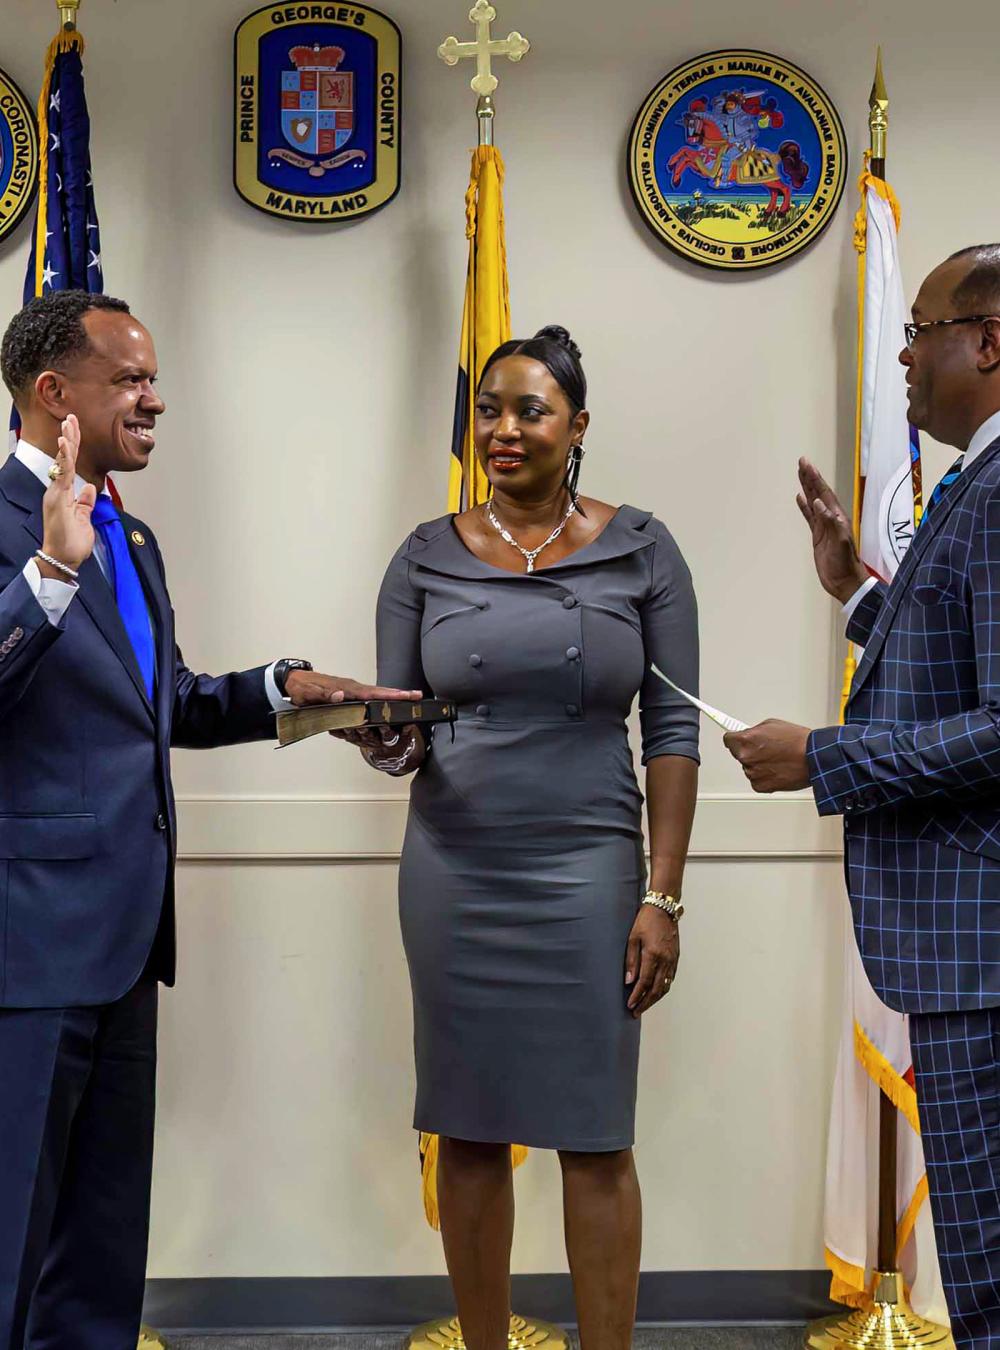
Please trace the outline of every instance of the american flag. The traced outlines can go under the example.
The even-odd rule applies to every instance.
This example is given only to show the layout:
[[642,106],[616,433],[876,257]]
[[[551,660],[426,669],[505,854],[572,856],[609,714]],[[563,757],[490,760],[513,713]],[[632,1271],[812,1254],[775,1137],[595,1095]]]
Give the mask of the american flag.
[[[90,153],[90,123],[85,94],[82,61],[84,40],[76,30],[63,30],[49,46],[38,110],[41,167],[37,212],[24,288],[24,303],[57,289],[80,289],[91,293],[103,291],[104,283],[98,218],[94,194]],[[15,409],[11,419],[12,442],[16,442],[20,427]]]

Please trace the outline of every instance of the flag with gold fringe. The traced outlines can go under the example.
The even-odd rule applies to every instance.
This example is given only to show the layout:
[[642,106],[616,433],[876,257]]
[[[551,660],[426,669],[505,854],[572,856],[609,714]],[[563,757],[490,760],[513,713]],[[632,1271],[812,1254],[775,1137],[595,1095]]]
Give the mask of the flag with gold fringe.
[[[833,1299],[857,1308],[865,1303],[870,1270],[875,1266],[877,1247],[877,1168],[873,1165],[879,1121],[879,1088],[897,1107],[897,1209],[896,1252],[915,1310],[929,1320],[948,1325],[931,1218],[913,1077],[907,1017],[886,1007],[876,996],[865,973],[850,925],[845,933],[845,972],[842,1035],[832,1104],[826,1177],[825,1244]],[[854,528],[861,558],[871,575],[890,582],[920,520],[920,454],[916,431],[908,424],[905,373],[897,358],[904,340],[903,327],[908,318],[896,244],[901,212],[892,187],[869,171],[867,161],[859,182],[861,201],[855,221],[855,247],[858,253],[858,372],[854,499]],[[845,667],[845,702],[858,656],[851,650]]]
[[[102,292],[104,283],[99,226],[94,193],[90,151],[90,122],[85,91],[82,60],[85,44],[82,36],[76,29],[63,29],[48,46],[37,115],[41,163],[37,209],[23,293],[23,303],[57,290],[78,289],[93,293]],[[15,410],[11,419],[11,440],[15,444],[21,426]],[[117,502],[114,485],[108,484]]]
[[[494,350],[511,336],[510,308],[502,190],[504,178],[503,158],[493,145],[480,145],[472,154],[470,182],[466,195],[466,235],[469,241],[469,259],[463,312],[450,472],[448,510],[456,513],[487,500],[490,490],[487,477],[476,460],[473,436],[475,392],[485,363]],[[428,1224],[440,1228],[437,1192],[439,1136],[422,1132],[420,1139],[424,1208]],[[527,1157],[527,1149],[516,1144],[511,1150],[513,1166],[518,1167]]]
[[90,122],[85,93],[82,58],[85,45],[82,35],[74,29],[61,31],[49,46],[38,108],[41,167],[36,221],[24,290],[24,302],[53,290],[78,289],[94,293],[103,291],[103,270],[90,155]]
[[[63,30],[48,47],[37,115],[40,151],[40,176],[37,208],[23,293],[24,304],[53,290],[73,288],[100,293],[103,283],[99,229],[94,197],[89,146],[90,128],[82,71],[83,38],[76,30]],[[11,421],[12,439],[16,441],[20,426],[15,409]]]
[[462,324],[452,444],[448,504],[449,511],[458,512],[484,502],[489,495],[488,479],[477,461],[473,441],[473,413],[476,388],[486,359],[511,336],[510,309],[503,203],[504,166],[500,153],[492,145],[481,145],[473,151],[470,181],[466,196],[466,235],[469,241],[469,256]]

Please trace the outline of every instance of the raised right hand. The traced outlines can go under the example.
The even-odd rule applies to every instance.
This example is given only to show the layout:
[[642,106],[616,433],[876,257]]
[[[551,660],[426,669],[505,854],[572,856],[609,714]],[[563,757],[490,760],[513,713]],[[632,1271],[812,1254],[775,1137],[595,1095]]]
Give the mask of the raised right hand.
[[799,458],[798,474],[801,490],[795,500],[811,531],[815,568],[821,584],[828,594],[845,604],[870,575],[861,560],[854,542],[851,524],[839,500],[817,469],[805,458]]
[[[43,551],[76,571],[91,554],[94,546],[94,530],[90,520],[96,498],[96,486],[89,484],[76,496],[75,482],[77,458],[80,445],[80,431],[77,418],[71,413],[62,424],[55,463],[63,472],[50,483],[43,497]],[[46,563],[39,562],[40,570],[48,571]],[[53,568],[51,575],[66,579]]]

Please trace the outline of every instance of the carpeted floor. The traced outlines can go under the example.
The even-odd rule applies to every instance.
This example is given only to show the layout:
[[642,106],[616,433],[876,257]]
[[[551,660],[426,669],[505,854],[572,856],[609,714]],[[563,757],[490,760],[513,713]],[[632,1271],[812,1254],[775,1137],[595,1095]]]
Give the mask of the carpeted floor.
[[[804,1330],[799,1327],[727,1327],[723,1328],[646,1327],[636,1330],[632,1350],[801,1350]],[[170,1350],[402,1350],[406,1340],[402,1335],[388,1332],[330,1334],[170,1337]]]

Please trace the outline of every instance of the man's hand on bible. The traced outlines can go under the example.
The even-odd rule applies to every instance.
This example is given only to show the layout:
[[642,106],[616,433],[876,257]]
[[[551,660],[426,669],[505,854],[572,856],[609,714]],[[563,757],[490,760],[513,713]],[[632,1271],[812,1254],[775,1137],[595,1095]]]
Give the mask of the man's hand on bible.
[[780,720],[770,719],[745,731],[727,733],[724,739],[725,746],[740,764],[754,791],[760,793],[801,790],[810,786],[807,752],[810,729]]
[[285,684],[285,696],[296,706],[324,703],[340,703],[346,701],[401,700],[421,700],[423,692],[418,690],[366,685],[349,678],[323,674],[317,671],[296,669],[289,672]]
[[806,458],[800,458],[798,473],[801,490],[795,500],[811,531],[815,568],[823,589],[844,605],[870,576],[859,556],[854,542],[851,524],[839,500],[817,469]]

